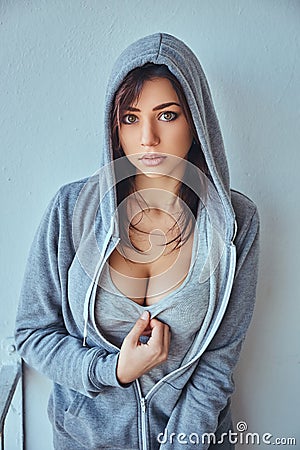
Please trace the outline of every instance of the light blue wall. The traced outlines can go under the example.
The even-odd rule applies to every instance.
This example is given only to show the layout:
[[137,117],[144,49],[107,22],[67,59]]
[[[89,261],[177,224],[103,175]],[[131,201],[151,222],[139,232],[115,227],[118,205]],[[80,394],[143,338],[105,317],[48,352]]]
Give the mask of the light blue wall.
[[[232,177],[232,186],[245,192],[258,203],[261,219],[261,259],[257,303],[254,318],[236,375],[237,391],[234,400],[235,423],[245,419],[251,432],[271,433],[276,437],[296,437],[300,446],[299,421],[299,313],[299,212],[300,126],[300,2],[296,0],[142,0],[26,0],[1,0],[0,5],[0,62],[1,233],[1,294],[0,339],[11,335],[20,286],[29,246],[42,213],[51,197],[61,184],[93,173],[97,168],[101,150],[103,97],[107,78],[114,60],[125,46],[143,35],[159,31],[169,32],[184,40],[198,55],[208,77],[223,131]],[[50,430],[46,417],[45,407],[49,383],[30,369],[26,378],[26,431],[30,450],[50,450]]]

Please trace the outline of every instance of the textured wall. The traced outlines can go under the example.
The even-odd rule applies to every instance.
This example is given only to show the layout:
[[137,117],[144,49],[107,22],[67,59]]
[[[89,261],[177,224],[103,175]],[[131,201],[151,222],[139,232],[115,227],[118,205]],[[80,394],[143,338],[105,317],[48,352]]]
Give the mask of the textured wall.
[[[101,150],[103,97],[106,81],[114,60],[125,46],[143,35],[159,31],[169,32],[183,39],[198,55],[209,79],[223,131],[232,177],[232,186],[245,192],[258,203],[261,219],[261,266],[255,315],[236,375],[237,391],[234,401],[235,421],[246,420],[250,431],[261,433],[270,432],[276,437],[296,437],[300,446],[299,424],[296,418],[299,412],[299,239],[298,230],[299,218],[300,64],[300,2],[296,0],[158,0],[84,0],[1,0],[0,5],[0,75],[1,223],[1,293],[0,338],[11,336],[19,290],[29,246],[42,213],[50,198],[61,184],[92,173],[97,169]],[[30,369],[26,378],[26,417],[28,446],[30,450],[49,450],[51,437],[45,411],[49,383]]]

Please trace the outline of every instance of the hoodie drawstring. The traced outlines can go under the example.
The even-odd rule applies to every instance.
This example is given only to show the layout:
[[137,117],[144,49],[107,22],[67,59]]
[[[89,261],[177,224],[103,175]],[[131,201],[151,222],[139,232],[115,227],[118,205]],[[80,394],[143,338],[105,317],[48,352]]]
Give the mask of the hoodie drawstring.
[[94,300],[96,293],[99,280],[101,274],[102,264],[107,247],[111,237],[113,233],[114,225],[114,216],[112,216],[109,230],[103,244],[103,248],[98,262],[95,269],[94,275],[85,296],[84,306],[83,313],[84,324],[83,339],[83,346],[86,346],[87,333],[89,314],[89,308],[91,300]]

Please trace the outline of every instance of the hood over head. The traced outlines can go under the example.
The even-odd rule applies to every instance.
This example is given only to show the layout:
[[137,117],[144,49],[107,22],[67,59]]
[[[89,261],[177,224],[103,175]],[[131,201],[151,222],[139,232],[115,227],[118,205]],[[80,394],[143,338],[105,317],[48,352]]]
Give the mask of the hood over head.
[[[230,199],[230,185],[228,168],[221,131],[207,80],[198,59],[188,46],[176,37],[165,33],[155,33],[138,40],[125,49],[114,64],[108,83],[105,102],[104,121],[104,150],[101,156],[101,164],[106,165],[112,161],[111,128],[110,120],[114,97],[124,78],[130,71],[147,63],[162,64],[166,65],[170,71],[180,82],[186,97],[210,175],[224,208],[228,230],[227,239],[231,239],[234,232],[234,214]],[[114,209],[116,205],[112,205]]]

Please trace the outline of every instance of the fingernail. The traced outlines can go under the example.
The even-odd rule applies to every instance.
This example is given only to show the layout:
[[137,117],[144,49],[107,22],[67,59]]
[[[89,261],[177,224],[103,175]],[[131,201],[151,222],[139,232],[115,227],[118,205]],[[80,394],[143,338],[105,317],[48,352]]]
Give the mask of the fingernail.
[[144,311],[140,317],[142,320],[147,320],[148,318],[148,312],[146,311]]

